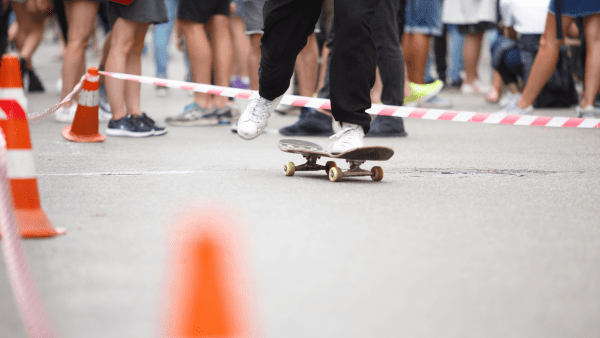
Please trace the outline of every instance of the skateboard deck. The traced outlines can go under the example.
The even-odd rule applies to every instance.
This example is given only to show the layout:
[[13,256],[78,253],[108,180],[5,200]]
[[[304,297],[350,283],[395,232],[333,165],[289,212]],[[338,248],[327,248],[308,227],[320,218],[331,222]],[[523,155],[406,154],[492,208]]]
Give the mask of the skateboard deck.
[[[368,171],[359,167],[366,161],[387,161],[393,156],[394,152],[391,148],[379,146],[362,147],[341,153],[337,154],[332,154],[316,143],[301,140],[291,139],[283,139],[278,142],[279,148],[285,152],[300,154],[308,161],[304,164],[297,166],[292,162],[287,162],[284,167],[284,172],[286,176],[293,176],[296,171],[314,171],[325,170],[331,181],[336,182],[340,181],[343,177],[354,176],[369,176],[375,181],[380,181],[383,177],[383,169],[377,166]],[[321,157],[325,157],[343,159],[350,164],[350,169],[345,171],[339,168],[334,161],[328,161],[324,166],[316,163]]]

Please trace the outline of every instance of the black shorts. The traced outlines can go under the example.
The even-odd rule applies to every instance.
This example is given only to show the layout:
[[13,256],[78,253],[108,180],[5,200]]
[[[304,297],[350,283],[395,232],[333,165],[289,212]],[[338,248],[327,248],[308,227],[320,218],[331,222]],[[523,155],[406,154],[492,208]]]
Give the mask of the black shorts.
[[468,24],[460,25],[462,24],[457,25],[457,28],[460,34],[463,35],[482,33],[489,29],[493,29],[497,26],[493,23],[491,22],[480,22],[476,24]]
[[230,8],[230,0],[179,0],[178,9],[178,19],[191,21],[203,24],[206,24],[213,15],[220,15],[229,16]]
[[145,23],[156,24],[163,23],[168,21],[166,10],[166,6],[164,0],[134,0],[131,4],[127,5],[119,4],[115,2],[109,1],[108,6],[109,19],[112,27],[114,23],[119,17],[126,20]]

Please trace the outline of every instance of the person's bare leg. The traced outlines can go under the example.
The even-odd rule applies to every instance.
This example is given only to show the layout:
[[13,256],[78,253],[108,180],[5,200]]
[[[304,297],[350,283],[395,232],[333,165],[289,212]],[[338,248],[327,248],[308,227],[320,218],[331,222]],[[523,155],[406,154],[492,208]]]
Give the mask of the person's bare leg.
[[[410,87],[410,82],[407,76],[405,76],[404,79],[404,97],[406,98],[412,95],[412,91]],[[406,65],[402,65],[405,67],[405,74],[407,74],[407,69]]]
[[[85,72],[85,49],[89,38],[94,28],[93,24],[98,10],[98,3],[91,1],[67,1],[65,4],[68,21],[69,32],[68,33],[68,40],[63,57],[61,100],[65,98],[73,89],[81,77]],[[65,107],[71,106],[71,102],[65,104]],[[77,97],[74,97],[74,102],[77,102]]]
[[486,97],[486,101],[493,103],[497,103],[499,100],[502,92],[503,82],[502,78],[500,74],[497,70],[493,70],[492,84],[492,88]]
[[[210,84],[211,80],[212,51],[206,34],[205,25],[191,21],[185,20],[178,20],[186,42],[188,56],[190,61],[190,66],[194,82],[206,84]],[[201,107],[207,109],[211,108],[213,104],[211,96],[209,94],[194,92],[194,101]]]
[[[213,60],[213,67],[214,85],[228,87],[230,79],[231,73],[232,57],[233,53],[231,37],[228,22],[228,17],[223,15],[213,15],[207,23],[207,28],[210,39],[214,57]],[[226,106],[228,102],[228,97],[222,96],[214,96],[212,99],[213,104],[218,108],[222,108]]]
[[586,58],[584,91],[581,103],[582,108],[594,104],[595,98],[600,88],[600,14],[595,14],[584,18],[584,28],[587,50]]
[[315,92],[318,73],[318,47],[316,39],[316,34],[314,32],[308,37],[306,46],[302,49],[297,58],[295,67],[296,75],[298,79],[300,96],[312,97]]
[[402,43],[401,47],[404,53],[406,72],[406,78],[410,81],[414,82],[415,76],[414,72],[415,68],[414,69],[415,57],[415,50],[413,40],[414,34],[405,33],[402,38]]
[[376,70],[376,80],[374,85],[371,90],[370,94],[371,100],[374,103],[381,103],[381,95],[383,87],[379,67],[377,67]]
[[[103,46],[103,53],[98,67],[100,70],[104,70],[106,66],[106,63],[108,56],[110,48],[111,35],[112,31],[106,35],[105,40]],[[99,84],[102,85],[105,83],[105,77],[100,75]]]
[[321,61],[318,78],[317,91],[321,89],[324,85],[324,81],[326,72],[327,64],[327,59],[330,52],[329,48],[325,44],[322,49],[321,56]]
[[[532,67],[529,77],[522,94],[517,104],[519,108],[524,109],[532,105],[543,88],[549,80],[555,70],[558,60],[560,48],[564,39],[558,40],[556,34],[556,22],[554,14],[548,13],[545,30],[540,40],[540,46]],[[565,16],[562,17],[563,36],[566,36],[567,31],[573,22],[573,19]]]
[[[120,32],[111,36],[109,53],[106,64],[106,70],[109,72],[126,73],[127,65],[127,58],[134,45],[137,25],[135,22],[127,20],[118,17],[113,26],[113,31]],[[125,81],[106,76],[105,81],[109,103],[112,111],[113,120],[118,120],[127,116],[127,112],[125,106]]]
[[260,67],[261,52],[260,47],[260,41],[263,34],[252,34],[250,37],[250,51],[248,57],[248,67],[250,82],[250,90],[259,90],[259,76],[258,72]]
[[250,42],[248,36],[245,35],[245,25],[243,20],[236,16],[231,16],[229,24],[231,32],[233,51],[234,58],[232,67],[233,69],[233,74],[238,74],[243,77],[248,77],[248,64],[247,60],[250,47]]
[[464,68],[466,75],[464,84],[471,84],[478,78],[478,74],[477,69],[481,48],[483,33],[473,33],[465,36],[463,51]]
[[[147,23],[136,23],[136,28],[135,28],[133,45],[127,56],[126,67],[126,74],[141,75],[141,57],[144,45],[144,40],[149,24]],[[140,95],[141,83],[134,81],[127,81],[125,87],[125,101],[127,113],[135,117],[139,116],[142,114],[140,102]]]
[[413,72],[414,80],[411,80],[418,84],[425,84],[425,72],[428,59],[430,43],[430,36],[421,34],[412,34],[413,36],[414,59],[413,60]]
[[46,16],[44,12],[30,12],[26,9],[26,5],[21,3],[12,3],[14,12],[17,16],[17,20],[19,20],[19,30],[23,29],[24,36],[20,39],[22,40],[20,44],[19,51],[20,56],[25,60],[27,69],[32,70],[31,58],[37,48],[43,37],[44,29],[46,20]]

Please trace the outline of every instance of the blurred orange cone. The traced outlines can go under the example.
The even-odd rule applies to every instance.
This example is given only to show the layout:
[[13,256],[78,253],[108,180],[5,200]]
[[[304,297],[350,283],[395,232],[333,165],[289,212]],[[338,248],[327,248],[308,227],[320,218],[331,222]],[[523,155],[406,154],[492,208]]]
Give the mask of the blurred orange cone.
[[80,93],[79,100],[75,116],[72,125],[64,128],[61,135],[66,139],[73,142],[101,142],[105,141],[106,137],[98,132],[99,124],[98,120],[99,106],[99,76],[98,69],[94,67],[90,67],[85,80],[84,80],[82,92]]
[[[20,64],[18,56],[14,54],[6,54],[1,58],[0,71],[0,99],[5,98],[11,98],[17,100],[25,111],[27,110],[27,99],[24,94]],[[6,117],[0,117],[0,127],[6,132]]]
[[0,109],[7,117],[6,147],[7,165],[7,175],[12,195],[15,217],[22,237],[47,237],[64,234],[66,230],[59,228],[54,228],[41,208],[35,171],[34,158],[30,139],[27,119],[24,111],[15,99],[0,99]]
[[235,228],[224,214],[213,210],[206,210],[189,216],[183,225],[177,229],[172,255],[173,268],[168,273],[172,282],[169,291],[165,296],[171,303],[166,318],[167,326],[164,337],[251,337],[247,310],[246,309],[248,296],[240,262],[238,237],[232,235]]

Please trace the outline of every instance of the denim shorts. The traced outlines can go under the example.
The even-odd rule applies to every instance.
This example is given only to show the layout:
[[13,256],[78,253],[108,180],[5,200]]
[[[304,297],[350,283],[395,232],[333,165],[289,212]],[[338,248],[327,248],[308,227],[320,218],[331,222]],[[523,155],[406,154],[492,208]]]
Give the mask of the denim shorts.
[[252,0],[250,1],[243,1],[243,17],[246,27],[245,35],[259,34],[263,34],[264,24],[263,13],[263,9],[265,0]]
[[[562,8],[562,15],[574,18],[585,17],[593,14],[600,13],[600,1],[586,0],[559,0],[559,4]],[[551,0],[549,6],[549,12],[554,15],[556,15],[555,10],[555,0]]]
[[404,32],[406,33],[421,34],[435,36],[442,36],[443,31],[442,14],[442,2],[439,0],[407,0],[405,8],[405,21]]

